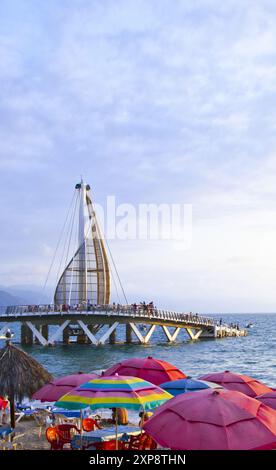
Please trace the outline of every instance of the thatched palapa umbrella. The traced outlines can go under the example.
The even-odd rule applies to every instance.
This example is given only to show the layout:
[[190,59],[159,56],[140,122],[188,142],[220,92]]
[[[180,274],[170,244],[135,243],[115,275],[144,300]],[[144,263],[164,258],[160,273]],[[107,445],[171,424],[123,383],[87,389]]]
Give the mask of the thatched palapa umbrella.
[[15,428],[15,400],[21,401],[25,397],[31,398],[34,393],[46,383],[52,380],[53,378],[41,364],[22,350],[11,344],[11,339],[7,333],[6,338],[6,347],[0,350],[0,395],[9,397],[10,405],[11,427]]

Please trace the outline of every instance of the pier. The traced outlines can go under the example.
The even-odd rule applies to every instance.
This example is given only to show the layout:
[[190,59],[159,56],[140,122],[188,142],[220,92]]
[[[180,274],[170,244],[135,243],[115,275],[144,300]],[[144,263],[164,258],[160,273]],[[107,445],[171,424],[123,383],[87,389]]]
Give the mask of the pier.
[[[37,306],[24,305],[18,306],[0,307],[0,338],[14,322],[19,322],[21,326],[21,344],[30,345],[34,343],[46,346],[58,343],[70,344],[72,336],[76,338],[77,343],[82,344],[102,345],[108,342],[112,344],[116,344],[116,330],[119,325],[125,325],[125,343],[131,343],[135,341],[141,344],[148,344],[157,326],[163,330],[165,340],[171,343],[176,341],[180,332],[184,331],[192,341],[202,338],[218,338],[246,336],[247,331],[238,327],[218,322],[213,318],[191,313],[182,313],[154,308],[147,311],[139,306],[135,308],[131,305],[103,305],[72,309],[64,305],[59,307],[50,305],[41,305]],[[55,330],[50,336],[49,331],[49,326],[56,326]]]
[[[64,232],[68,236],[62,243],[58,242],[63,249],[57,276],[58,281],[55,290],[52,303],[48,305],[21,305],[0,307],[0,338],[12,324],[19,321],[21,328],[21,344],[28,345],[35,343],[45,346],[59,343],[68,344],[74,340],[80,344],[102,345],[106,343],[115,344],[117,340],[117,328],[121,325],[125,325],[125,343],[131,343],[135,341],[141,344],[148,344],[156,328],[162,328],[164,339],[171,343],[175,342],[183,330],[192,341],[204,338],[216,338],[246,336],[247,332],[236,325],[227,325],[199,314],[174,312],[157,308],[152,304],[129,305],[124,289],[108,245],[102,234],[93,205],[90,186],[82,181],[76,185],[71,205],[64,224]],[[122,297],[125,305],[111,303],[111,278],[120,303]],[[46,284],[57,253],[56,248],[45,283]],[[121,289],[123,297],[118,296],[117,282]],[[72,233],[78,236],[74,245]],[[70,226],[65,225],[68,219]]]

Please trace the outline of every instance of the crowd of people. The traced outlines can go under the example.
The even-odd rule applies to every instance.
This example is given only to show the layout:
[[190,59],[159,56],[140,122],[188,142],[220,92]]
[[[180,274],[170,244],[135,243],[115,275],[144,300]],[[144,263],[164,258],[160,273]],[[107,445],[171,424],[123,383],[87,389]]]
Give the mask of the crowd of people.
[[[113,312],[128,312],[132,314],[145,316],[145,315],[150,317],[154,315],[159,317],[163,317],[166,319],[170,319],[178,321],[185,321],[188,323],[198,323],[210,326],[223,326],[222,318],[219,320],[202,316],[197,313],[181,313],[158,310],[153,301],[147,303],[144,301],[127,305],[113,302],[111,305],[100,305],[94,304],[88,300],[89,301],[71,305],[65,303],[56,305],[52,304],[46,305],[31,305],[19,307],[7,307],[6,314],[10,314],[14,313],[14,309],[22,311],[21,313],[62,312],[100,311]],[[238,330],[240,329],[239,324],[232,323],[229,325],[224,325]]]

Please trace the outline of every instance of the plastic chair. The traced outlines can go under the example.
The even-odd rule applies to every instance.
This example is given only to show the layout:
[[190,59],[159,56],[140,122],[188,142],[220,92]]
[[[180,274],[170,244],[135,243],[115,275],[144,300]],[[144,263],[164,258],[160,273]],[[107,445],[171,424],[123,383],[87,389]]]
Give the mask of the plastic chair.
[[139,450],[140,448],[140,443],[141,433],[140,435],[132,436],[134,435],[130,436],[129,440],[126,444],[128,450]]
[[149,435],[145,434],[144,436],[145,436],[144,440],[142,442],[142,446],[141,450],[153,450],[157,449],[157,444]]
[[80,430],[77,427],[77,426],[69,424],[63,424],[61,425],[57,425],[56,428],[58,435],[58,439],[62,447],[62,449],[65,444],[71,444],[72,436],[72,430],[74,430],[78,433],[80,434]]
[[82,429],[86,432],[94,431],[96,429],[94,428],[101,429],[97,421],[92,418],[86,418],[82,420]]
[[157,445],[153,439],[148,435],[144,433],[136,436],[130,436],[130,439],[125,448],[129,450],[153,450],[157,448]]
[[48,441],[51,445],[51,450],[63,450],[64,445],[69,443],[70,445],[71,443],[71,438],[72,440],[71,431],[73,430],[78,431],[76,432],[80,433],[80,430],[74,425],[66,424],[62,424],[64,425],[59,425],[54,427],[50,427],[46,429],[46,437]]
[[82,447],[83,450],[87,450],[90,448],[97,450],[125,450],[125,443],[120,441],[118,441],[117,449],[116,448],[116,441],[115,439],[113,440],[101,442],[94,442]]
[[49,442],[51,446],[50,449],[53,450],[61,450],[63,446],[61,444],[59,441],[59,438],[58,433],[56,427],[50,427],[48,428],[47,428],[45,433],[47,441]]

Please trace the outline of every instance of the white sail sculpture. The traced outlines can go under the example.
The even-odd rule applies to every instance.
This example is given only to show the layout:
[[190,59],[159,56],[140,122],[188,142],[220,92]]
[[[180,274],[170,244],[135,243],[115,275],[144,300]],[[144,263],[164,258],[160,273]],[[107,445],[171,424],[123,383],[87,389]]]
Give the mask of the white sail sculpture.
[[74,255],[64,270],[59,280],[55,291],[54,300],[55,305],[77,305],[89,303],[95,305],[102,305],[109,304],[110,298],[110,273],[108,260],[104,243],[97,221],[90,194],[90,186],[81,181],[76,187],[79,204],[79,222],[78,247]]

